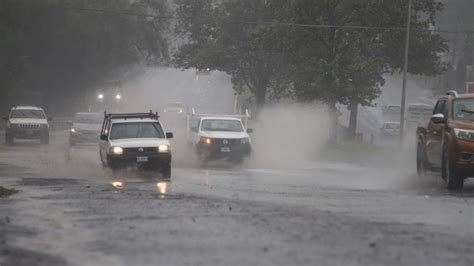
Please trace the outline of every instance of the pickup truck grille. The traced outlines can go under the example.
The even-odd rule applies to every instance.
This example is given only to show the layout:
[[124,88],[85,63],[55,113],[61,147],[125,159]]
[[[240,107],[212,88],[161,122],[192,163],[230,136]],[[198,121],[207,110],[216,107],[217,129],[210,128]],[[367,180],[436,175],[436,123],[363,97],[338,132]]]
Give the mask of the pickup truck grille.
[[240,145],[241,143],[241,139],[213,139],[215,144],[222,146],[231,146]]
[[157,152],[158,148],[156,147],[145,147],[141,148],[124,148],[124,153],[132,154],[137,153],[135,154],[146,153]]

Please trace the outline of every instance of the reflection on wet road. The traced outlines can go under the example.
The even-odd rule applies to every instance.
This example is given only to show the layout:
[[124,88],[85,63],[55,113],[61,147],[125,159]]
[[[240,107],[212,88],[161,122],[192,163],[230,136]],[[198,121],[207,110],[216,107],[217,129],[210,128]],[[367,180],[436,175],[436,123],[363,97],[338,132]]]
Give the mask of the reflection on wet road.
[[200,168],[180,163],[174,167],[171,180],[162,179],[160,174],[132,169],[116,172],[103,169],[99,162],[97,146],[83,146],[67,149],[66,136],[57,133],[50,146],[27,144],[0,147],[0,161],[8,167],[0,168],[3,184],[22,191],[13,197],[12,208],[1,209],[19,227],[29,228],[37,233],[36,237],[23,238],[17,235],[18,243],[43,252],[45,244],[51,254],[67,258],[71,265],[154,265],[159,260],[161,264],[178,265],[454,265],[474,265],[474,185],[471,181],[463,192],[450,193],[434,180],[416,180],[411,163],[372,167],[331,162],[311,161],[285,166],[267,167],[263,165],[231,166],[218,164]]

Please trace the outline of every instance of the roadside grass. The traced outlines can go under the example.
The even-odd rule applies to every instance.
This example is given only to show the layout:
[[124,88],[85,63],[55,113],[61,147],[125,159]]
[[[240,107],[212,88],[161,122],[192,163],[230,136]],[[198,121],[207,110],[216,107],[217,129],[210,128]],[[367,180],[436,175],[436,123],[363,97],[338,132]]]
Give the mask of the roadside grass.
[[18,190],[12,189],[8,189],[1,186],[0,187],[0,198],[2,198],[10,196],[18,192]]
[[340,142],[326,145],[320,154],[319,158],[323,160],[343,162],[350,163],[360,164],[364,164],[375,161],[380,158],[386,155],[394,152],[394,148],[376,146],[376,145],[360,142],[355,142],[343,141],[345,142]]

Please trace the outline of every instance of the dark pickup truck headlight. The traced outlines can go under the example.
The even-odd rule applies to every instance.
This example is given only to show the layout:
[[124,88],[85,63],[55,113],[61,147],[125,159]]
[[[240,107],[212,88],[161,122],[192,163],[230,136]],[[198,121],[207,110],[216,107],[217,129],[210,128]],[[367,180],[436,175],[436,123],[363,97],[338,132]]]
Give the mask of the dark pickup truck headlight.
[[459,129],[455,128],[454,131],[455,135],[458,139],[467,140],[474,140],[474,130],[469,130]]

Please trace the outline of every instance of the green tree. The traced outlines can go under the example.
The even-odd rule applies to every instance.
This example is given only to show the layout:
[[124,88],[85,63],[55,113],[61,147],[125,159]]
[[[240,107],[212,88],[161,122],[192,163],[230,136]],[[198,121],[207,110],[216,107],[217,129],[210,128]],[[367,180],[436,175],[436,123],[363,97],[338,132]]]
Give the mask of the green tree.
[[[349,106],[353,113],[350,120],[351,133],[355,135],[357,109],[358,105],[371,105],[372,101],[380,95],[380,88],[384,83],[383,74],[400,71],[403,66],[406,18],[408,7],[408,1],[336,0],[321,1],[301,0],[294,1],[290,12],[287,12],[287,19],[297,26],[291,37],[293,41],[292,51],[295,91],[299,99],[309,101],[317,99],[326,102],[334,109],[337,103]],[[412,25],[409,66],[408,71],[413,74],[430,75],[439,74],[445,68],[438,55],[448,50],[444,39],[430,31],[430,27],[434,22],[434,17],[441,9],[441,5],[433,0],[419,0],[414,2],[412,17]],[[310,25],[329,25],[324,27]]]
[[[0,78],[0,89],[4,95],[11,95],[11,97],[1,97],[2,105],[7,108],[13,104],[26,103],[41,104],[57,111],[80,109],[79,100],[86,97],[87,89],[99,83],[107,74],[124,65],[146,61],[150,64],[165,64],[168,60],[168,48],[165,36],[169,33],[170,11],[166,0],[139,0],[135,1],[121,0],[108,1],[102,0],[96,1],[50,0],[46,1],[24,0],[6,0],[0,2]],[[19,91],[24,91],[19,96]]]
[[[290,94],[303,101],[322,100],[334,109],[337,103],[348,105],[355,104],[370,105],[379,94],[384,81],[382,77],[383,73],[399,71],[403,65],[404,31],[408,1],[338,0],[315,1],[311,0],[286,1],[282,0],[229,0],[225,1],[209,0],[177,0],[178,31],[188,41],[179,51],[176,56],[177,65],[184,68],[208,68],[221,70],[231,74],[235,89],[249,88],[255,95],[259,108],[262,107],[269,93],[277,97]],[[435,75],[444,69],[438,55],[447,49],[443,39],[429,30],[435,15],[441,10],[441,6],[436,0],[416,0],[414,6],[412,31],[411,59],[408,72],[417,74]]]
[[178,21],[177,32],[187,40],[186,44],[181,47],[175,57],[177,65],[184,68],[190,68],[220,70],[231,75],[234,88],[239,91],[245,88],[249,89],[255,96],[258,110],[262,108],[268,95],[268,90],[273,88],[277,92],[282,84],[281,79],[287,68],[287,55],[285,51],[285,38],[280,38],[272,26],[263,23],[272,19],[275,11],[272,1],[260,0],[219,1],[207,0],[177,0],[178,7],[177,14]]

